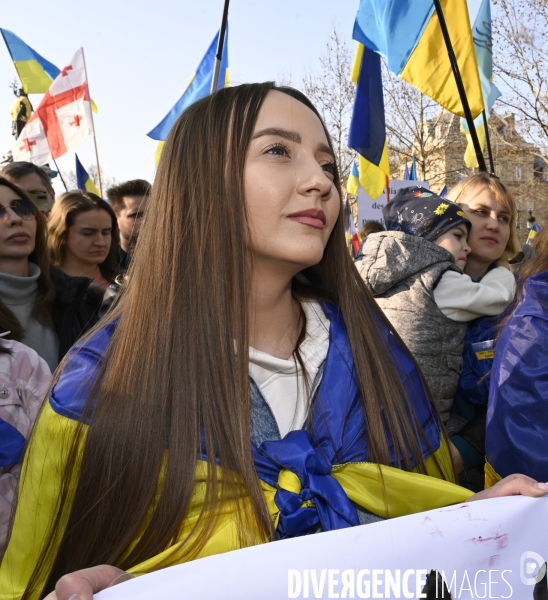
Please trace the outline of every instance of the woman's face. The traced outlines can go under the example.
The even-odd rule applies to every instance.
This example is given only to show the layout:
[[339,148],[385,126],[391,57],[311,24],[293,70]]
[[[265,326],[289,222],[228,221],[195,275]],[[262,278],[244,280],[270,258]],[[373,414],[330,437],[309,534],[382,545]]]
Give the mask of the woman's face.
[[339,214],[340,198],[334,183],[335,161],[320,121],[310,109],[295,99],[279,91],[271,91],[263,102],[248,151],[244,176],[246,200],[251,237],[251,247],[257,260],[290,265],[296,272],[319,262]]
[[0,259],[16,259],[27,258],[34,251],[36,237],[37,223],[34,217],[27,219],[21,217],[10,207],[14,201],[26,202],[8,187],[0,185],[0,203],[5,209],[4,214],[0,219]]
[[496,198],[488,188],[472,189],[463,200],[459,199],[459,202],[472,224],[472,228],[468,237],[468,244],[471,248],[470,257],[489,263],[500,259],[506,248],[511,232],[510,228],[511,214],[509,210],[497,202]]
[[72,258],[81,263],[94,264],[100,264],[105,260],[109,252],[111,244],[112,224],[111,218],[107,210],[97,209],[78,214],[68,231],[66,243],[66,259]]

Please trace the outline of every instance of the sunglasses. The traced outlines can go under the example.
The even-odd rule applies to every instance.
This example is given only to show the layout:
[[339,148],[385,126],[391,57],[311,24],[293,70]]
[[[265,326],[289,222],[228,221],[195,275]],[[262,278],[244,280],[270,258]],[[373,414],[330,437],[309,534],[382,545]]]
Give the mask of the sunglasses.
[[16,199],[11,201],[9,207],[6,207],[0,204],[0,221],[6,216],[7,212],[7,208],[9,208],[15,212],[17,216],[24,220],[31,220],[35,218],[36,214],[36,209],[33,203],[26,199]]
[[38,208],[42,212],[46,212],[52,210],[49,203],[48,194],[45,192],[27,192],[27,194]]

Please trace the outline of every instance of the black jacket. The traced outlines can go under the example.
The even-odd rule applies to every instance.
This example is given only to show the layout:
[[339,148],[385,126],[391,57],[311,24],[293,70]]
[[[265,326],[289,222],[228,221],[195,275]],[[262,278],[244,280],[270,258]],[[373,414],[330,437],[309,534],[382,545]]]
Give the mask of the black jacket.
[[56,292],[52,316],[53,324],[59,340],[59,362],[75,342],[98,321],[98,312],[101,305],[104,290],[100,286],[90,285],[92,280],[85,277],[74,277],[68,275],[54,265],[50,269],[50,277]]

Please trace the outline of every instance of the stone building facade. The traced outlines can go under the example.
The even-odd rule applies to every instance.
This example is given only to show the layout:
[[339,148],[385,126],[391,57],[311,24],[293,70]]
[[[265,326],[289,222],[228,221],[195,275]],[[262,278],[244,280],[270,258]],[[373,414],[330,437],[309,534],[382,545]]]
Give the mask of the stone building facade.
[[[518,212],[518,234],[523,241],[527,236],[527,220],[531,211],[540,225],[548,225],[548,164],[534,145],[523,138],[517,131],[514,114],[500,115],[493,113],[489,121],[489,127],[495,172],[512,193],[516,201]],[[466,147],[466,138],[460,131],[460,118],[445,111],[433,120],[425,123],[425,127],[431,128],[429,132],[433,150],[429,155],[425,170],[426,179],[433,182],[431,186],[434,192],[439,192],[445,185],[449,188],[474,171],[466,168],[464,161],[464,154]],[[398,170],[403,174],[405,160]],[[487,148],[484,153],[489,170]],[[447,144],[440,143],[440,138],[447,139]]]

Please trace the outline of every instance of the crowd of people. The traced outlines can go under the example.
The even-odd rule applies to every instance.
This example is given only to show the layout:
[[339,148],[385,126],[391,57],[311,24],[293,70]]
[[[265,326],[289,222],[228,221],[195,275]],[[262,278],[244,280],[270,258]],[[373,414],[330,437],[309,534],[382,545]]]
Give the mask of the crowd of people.
[[418,186],[401,190],[383,210],[384,226],[368,227],[355,263],[347,250],[341,205],[341,184],[331,140],[316,108],[299,91],[265,82],[222,89],[186,109],[166,140],[153,187],[142,179],[109,188],[107,200],[76,190],[56,198],[48,176],[34,164],[12,163],[0,177],[0,550],[0,599],[91,600],[92,594],[130,577],[190,560],[269,541],[358,525],[457,503],[510,495],[542,496],[548,494],[548,419],[543,404],[548,398],[548,236],[543,228],[535,239],[535,253],[514,277],[507,262],[519,252],[514,199],[498,178],[481,173],[459,182],[446,200]]

